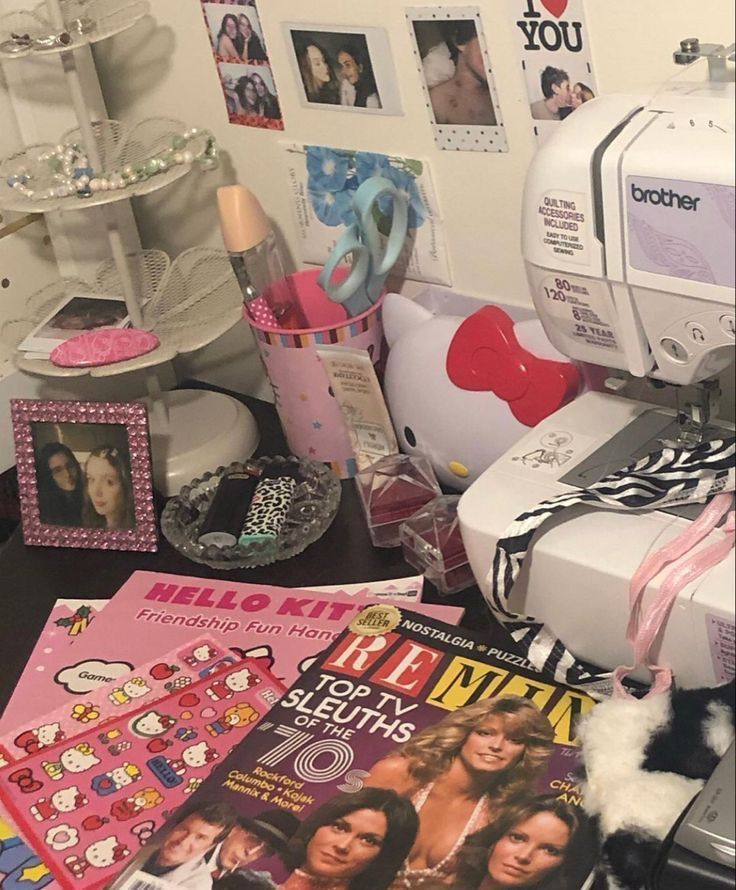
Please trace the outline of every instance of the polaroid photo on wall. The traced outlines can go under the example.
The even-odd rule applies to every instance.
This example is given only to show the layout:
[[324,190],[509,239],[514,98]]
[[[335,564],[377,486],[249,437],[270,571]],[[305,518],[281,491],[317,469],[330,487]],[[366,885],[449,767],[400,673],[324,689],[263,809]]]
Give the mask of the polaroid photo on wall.
[[283,28],[302,104],[311,109],[327,109],[369,114],[400,115],[402,110],[387,32],[380,28],[358,28],[340,25],[315,25],[303,23],[284,23]]
[[265,40],[259,15],[255,6],[242,4],[236,5],[211,2],[203,2],[203,9],[209,32],[213,51],[218,61],[237,64],[264,65],[269,63]]
[[443,150],[497,152],[509,151],[490,59],[481,23],[480,10],[476,7],[435,7],[408,7],[406,15],[425,94],[426,105],[438,147]]

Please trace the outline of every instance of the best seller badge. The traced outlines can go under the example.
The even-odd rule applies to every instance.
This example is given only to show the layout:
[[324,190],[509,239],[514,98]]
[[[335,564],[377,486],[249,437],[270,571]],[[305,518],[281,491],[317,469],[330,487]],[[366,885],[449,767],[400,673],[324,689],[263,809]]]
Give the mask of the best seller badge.
[[373,605],[364,609],[359,615],[354,618],[349,627],[354,634],[365,636],[377,636],[393,631],[400,625],[402,617],[401,611],[394,605]]

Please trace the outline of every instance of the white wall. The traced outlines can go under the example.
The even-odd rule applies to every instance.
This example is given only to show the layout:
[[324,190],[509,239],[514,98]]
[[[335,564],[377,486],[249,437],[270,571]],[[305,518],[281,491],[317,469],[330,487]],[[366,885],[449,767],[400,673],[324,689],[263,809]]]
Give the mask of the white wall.
[[[109,114],[131,122],[147,116],[165,115],[213,129],[224,152],[221,171],[205,176],[197,174],[139,203],[137,210],[144,246],[163,248],[174,254],[195,244],[221,245],[214,206],[214,191],[219,184],[241,181],[255,189],[298,261],[298,255],[279,139],[389,152],[429,159],[446,225],[447,243],[456,289],[478,297],[516,303],[530,303],[518,245],[521,190],[526,167],[535,147],[522,75],[518,64],[512,7],[501,0],[479,0],[510,148],[507,154],[442,153],[435,149],[404,15],[405,6],[395,0],[376,0],[360,4],[343,0],[261,0],[259,7],[286,121],[285,134],[229,126],[199,0],[152,0],[152,16],[127,33],[98,45],[95,52]],[[283,20],[385,27],[389,32],[405,113],[404,117],[370,117],[301,108],[280,24]],[[731,0],[646,0],[620,0],[616,3],[587,0],[587,20],[600,92],[631,90],[664,80],[679,71],[670,59],[681,38],[696,35],[704,42],[731,42],[734,37],[734,9]],[[244,324],[180,367],[180,373],[191,373],[252,394],[267,394],[253,344]],[[30,0],[0,0],[0,6],[31,6]]]
[[[198,0],[153,0],[154,20],[103,45],[96,53],[110,114],[125,118],[164,114],[213,129],[226,156],[221,171],[201,178],[195,186],[188,180],[147,200],[139,219],[144,243],[176,252],[197,242],[220,245],[213,198],[217,185],[238,180],[255,190],[298,258],[283,161],[277,143],[282,139],[382,151],[430,160],[445,222],[455,288],[475,296],[515,303],[530,303],[518,245],[521,190],[527,164],[535,148],[522,76],[515,51],[514,14],[502,0],[479,0],[510,147],[508,154],[443,153],[436,149],[425,109],[420,80],[415,66],[402,3],[391,0],[358,3],[341,0],[261,0],[259,7],[286,122],[285,134],[229,126]],[[406,116],[398,118],[354,115],[301,108],[280,25],[284,20],[385,27],[389,33]],[[589,32],[600,92],[633,90],[668,78],[678,72],[671,55],[683,37],[698,35],[703,42],[731,42],[734,37],[734,10],[731,0],[646,0],[620,0],[616,3],[587,2]],[[247,331],[239,328],[188,369],[241,388],[258,386],[259,374]]]

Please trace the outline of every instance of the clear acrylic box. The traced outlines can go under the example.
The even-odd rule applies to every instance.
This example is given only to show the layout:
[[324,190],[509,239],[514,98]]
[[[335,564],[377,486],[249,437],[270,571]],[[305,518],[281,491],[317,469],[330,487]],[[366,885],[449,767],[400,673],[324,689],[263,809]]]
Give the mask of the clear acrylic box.
[[400,546],[399,528],[400,524],[442,493],[432,466],[426,458],[416,455],[410,456],[398,454],[389,456],[381,459],[356,476],[356,485],[374,546],[387,548]]
[[475,580],[462,539],[457,514],[457,507],[460,499],[460,495],[442,495],[429,503],[401,524],[400,538],[403,549],[404,559],[423,574],[442,593],[449,596],[475,584]]

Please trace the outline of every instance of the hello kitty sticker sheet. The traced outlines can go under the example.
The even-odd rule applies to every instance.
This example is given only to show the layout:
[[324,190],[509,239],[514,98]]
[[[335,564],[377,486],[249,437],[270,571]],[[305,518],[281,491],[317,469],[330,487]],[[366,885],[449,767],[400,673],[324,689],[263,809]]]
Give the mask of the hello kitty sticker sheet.
[[[151,702],[187,685],[223,665],[233,664],[238,660],[228,651],[221,650],[212,637],[203,636],[182,650],[172,652],[97,689],[90,699],[72,706],[66,705],[26,725],[0,735],[0,766],[17,762],[44,748],[77,735],[85,728],[90,729],[106,720],[138,708],[143,698]],[[6,822],[0,823],[0,890],[15,890],[19,880],[27,890],[46,887],[50,890],[58,890],[60,885],[54,880],[46,867]],[[68,647],[79,634],[85,631],[107,601],[86,601],[58,600],[50,615],[37,649]]]
[[[165,698],[138,697],[136,708],[74,736],[40,748],[23,760],[0,769],[0,800],[25,838],[41,858],[63,889],[100,890],[124,865],[127,859],[141,848],[165,819],[193,793],[215,766],[248,733],[286,690],[257,660],[237,661],[216,659],[204,676],[171,691]],[[193,648],[190,657],[199,659]]]
[[[116,678],[104,677],[107,683],[95,689],[72,704],[66,704],[32,722],[5,732],[0,737],[0,766],[17,762],[45,748],[73,737],[139,707],[143,700],[153,701],[185,688],[194,682],[224,667],[238,662],[238,657],[223,648],[210,636],[203,636],[184,648],[176,650],[137,669],[128,664],[128,672]],[[85,664],[87,672],[95,670],[90,664]]]

